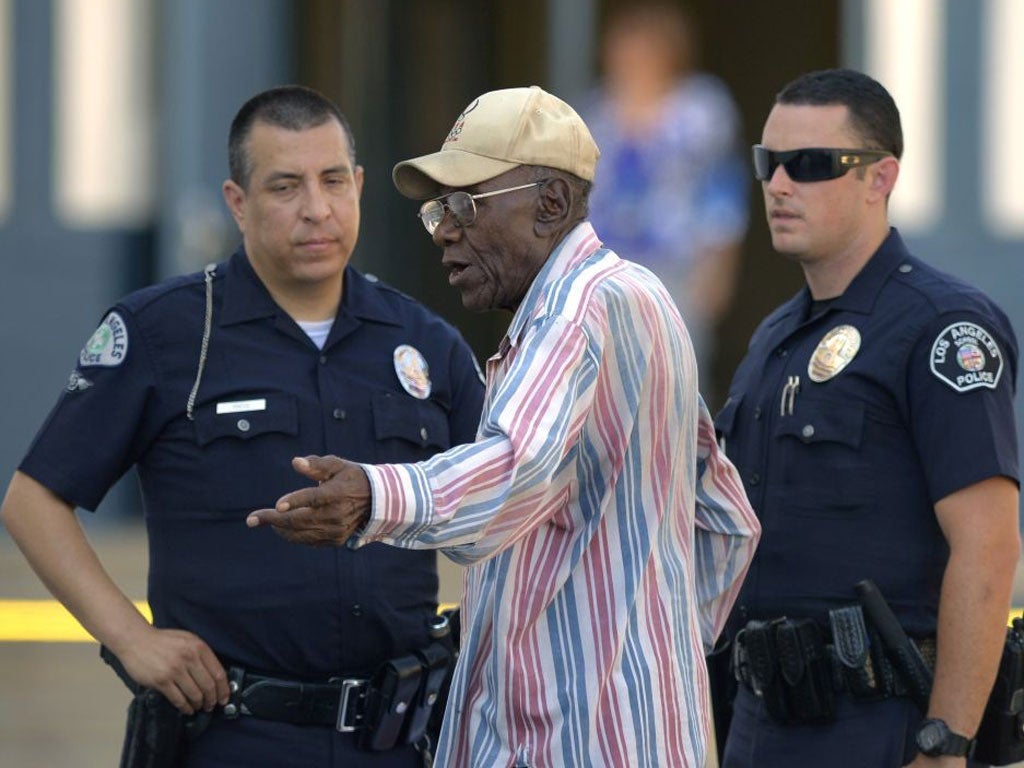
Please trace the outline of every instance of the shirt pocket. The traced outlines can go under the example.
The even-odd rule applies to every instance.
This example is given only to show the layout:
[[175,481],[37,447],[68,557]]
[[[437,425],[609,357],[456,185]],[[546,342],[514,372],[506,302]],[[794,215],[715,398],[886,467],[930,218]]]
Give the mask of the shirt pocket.
[[378,393],[373,396],[371,404],[375,442],[376,461],[382,463],[402,463],[423,460],[450,447],[450,435],[447,413],[433,401],[416,399],[389,393]]
[[191,468],[197,496],[213,510],[224,513],[241,514],[252,509],[272,506],[282,494],[310,483],[291,468],[291,458],[303,453],[299,438],[300,429],[297,397],[291,393],[243,394],[223,396],[196,410],[194,425],[195,440],[199,452]]
[[[250,396],[223,399],[197,411],[195,415],[195,426],[197,442],[201,446],[206,446],[216,440],[225,439],[251,440],[272,433],[294,436],[298,434],[298,411],[295,397],[284,392],[256,397]],[[218,412],[222,407],[225,412]]]
[[875,504],[877,486],[863,451],[866,411],[863,402],[836,402],[804,398],[796,414],[782,417],[777,428],[774,448],[779,458],[774,468],[781,476],[779,488],[787,500],[783,507],[800,516],[830,518],[844,518],[864,513]]

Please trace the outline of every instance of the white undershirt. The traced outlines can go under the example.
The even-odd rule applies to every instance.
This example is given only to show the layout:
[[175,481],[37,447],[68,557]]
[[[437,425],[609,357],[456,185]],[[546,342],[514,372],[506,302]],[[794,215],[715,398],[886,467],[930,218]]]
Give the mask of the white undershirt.
[[322,350],[334,322],[334,318],[323,321],[296,321],[299,326],[309,337],[318,348]]

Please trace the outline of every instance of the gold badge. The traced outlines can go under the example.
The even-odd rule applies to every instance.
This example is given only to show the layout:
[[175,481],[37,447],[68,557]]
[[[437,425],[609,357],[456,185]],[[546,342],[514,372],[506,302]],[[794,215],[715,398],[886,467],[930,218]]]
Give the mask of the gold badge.
[[818,344],[808,364],[808,374],[811,380],[818,383],[826,381],[841,372],[853,359],[859,351],[861,344],[861,336],[857,329],[849,325],[842,325],[834,328],[827,333]]
[[418,399],[426,399],[431,391],[431,382],[429,376],[429,367],[423,355],[415,348],[409,345],[401,345],[394,350],[394,365],[397,376],[402,386],[407,393]]

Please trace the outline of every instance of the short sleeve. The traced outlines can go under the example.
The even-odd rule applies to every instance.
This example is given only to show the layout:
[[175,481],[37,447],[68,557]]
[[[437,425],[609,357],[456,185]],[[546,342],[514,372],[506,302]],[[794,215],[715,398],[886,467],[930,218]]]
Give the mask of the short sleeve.
[[89,510],[95,510],[108,490],[135,463],[142,448],[146,403],[153,390],[154,377],[147,351],[134,317],[123,308],[117,307],[110,311],[86,343],[58,401],[37,434],[19,468],[68,502]]
[[991,476],[1005,476],[1019,482],[1018,448],[1013,403],[1015,393],[1018,352],[1013,332],[1005,320],[971,311],[945,313],[927,326],[912,350],[907,378],[908,397],[912,434],[925,474],[932,503]]

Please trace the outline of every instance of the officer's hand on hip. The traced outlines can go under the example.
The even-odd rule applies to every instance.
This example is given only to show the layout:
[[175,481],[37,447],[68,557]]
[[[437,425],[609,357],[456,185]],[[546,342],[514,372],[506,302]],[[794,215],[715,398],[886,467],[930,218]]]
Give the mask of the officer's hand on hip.
[[293,459],[293,467],[308,478],[318,481],[318,485],[290,493],[280,498],[274,509],[263,509],[252,512],[245,521],[250,528],[270,524],[277,533],[289,541],[315,545],[341,545],[368,520],[372,493],[366,475],[358,465],[333,456],[310,456]]
[[213,651],[202,639],[188,631],[175,629],[160,629],[149,627],[144,636],[133,640],[117,654],[126,671],[140,685],[158,690],[182,713],[191,714],[200,710],[211,711],[216,704],[226,704],[229,698],[229,687],[226,673]]

